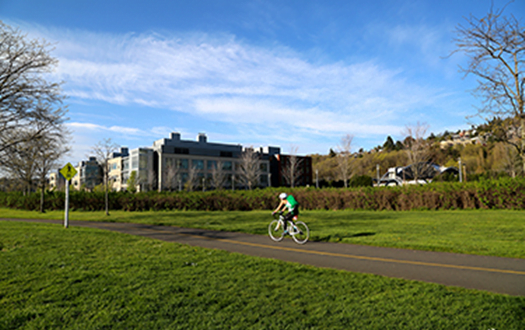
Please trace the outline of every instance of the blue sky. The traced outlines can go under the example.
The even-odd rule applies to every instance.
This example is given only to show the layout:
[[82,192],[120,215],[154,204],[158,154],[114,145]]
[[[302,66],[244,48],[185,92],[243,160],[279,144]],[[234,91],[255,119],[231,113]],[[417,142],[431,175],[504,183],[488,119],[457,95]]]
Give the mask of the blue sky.
[[[471,15],[483,17],[494,3],[494,8],[502,8],[509,1],[487,0],[291,1],[142,1],[0,0],[0,19],[28,34],[29,38],[42,38],[54,44],[52,55],[60,61],[51,78],[62,82],[69,108],[67,125],[73,133],[71,143],[73,150],[68,161],[76,162],[87,157],[91,147],[102,139],[110,138],[117,144],[131,148],[151,146],[154,140],[166,137],[173,131],[180,132],[183,139],[196,139],[198,132],[206,132],[209,141],[258,146],[280,146],[285,153],[298,146],[298,154],[327,153],[331,147],[336,149],[345,134],[354,135],[353,150],[372,148],[383,143],[388,135],[402,140],[404,127],[418,122],[429,124],[429,132],[453,131],[470,127],[467,117],[475,114],[478,101],[468,92],[476,86],[474,77],[464,78],[457,66],[466,63],[461,53],[446,57],[453,49],[454,28]],[[507,6],[505,13],[522,18],[525,11],[525,1],[517,0]]]

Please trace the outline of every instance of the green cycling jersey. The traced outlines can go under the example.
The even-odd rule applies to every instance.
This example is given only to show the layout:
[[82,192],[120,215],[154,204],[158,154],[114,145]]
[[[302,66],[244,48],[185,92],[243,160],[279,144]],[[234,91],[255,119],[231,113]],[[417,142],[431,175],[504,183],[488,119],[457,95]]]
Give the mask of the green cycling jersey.
[[288,195],[286,199],[286,206],[290,212],[296,207],[298,206],[298,203],[292,195]]

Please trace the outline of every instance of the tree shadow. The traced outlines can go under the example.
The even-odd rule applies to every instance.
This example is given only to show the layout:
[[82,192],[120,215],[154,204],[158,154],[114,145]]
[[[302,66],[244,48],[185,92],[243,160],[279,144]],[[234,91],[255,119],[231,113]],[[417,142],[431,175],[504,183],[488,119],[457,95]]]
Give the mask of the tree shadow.
[[345,239],[350,239],[360,237],[362,237],[373,236],[377,234],[373,232],[361,232],[359,233],[343,235],[345,234],[338,234],[330,235],[319,237],[312,238],[312,240],[316,241],[331,242],[339,242]]
[[369,232],[360,232],[362,233],[357,233],[346,237],[349,237],[347,238],[358,237],[373,236],[377,233]]

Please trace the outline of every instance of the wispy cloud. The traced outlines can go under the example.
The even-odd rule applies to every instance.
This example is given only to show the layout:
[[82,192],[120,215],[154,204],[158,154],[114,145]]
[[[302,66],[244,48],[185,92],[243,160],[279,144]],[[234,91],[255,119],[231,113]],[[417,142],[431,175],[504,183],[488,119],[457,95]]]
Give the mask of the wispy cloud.
[[[56,75],[60,79],[66,81],[64,88],[71,97],[87,100],[98,100],[121,105],[136,104],[206,115],[217,115],[216,120],[250,122],[269,120],[268,115],[278,115],[283,112],[291,118],[301,114],[313,122],[308,124],[302,120],[288,121],[305,127],[314,123],[324,122],[332,128],[329,118],[338,123],[336,130],[344,130],[344,122],[353,126],[391,126],[400,111],[411,111],[440,96],[440,91],[422,88],[403,81],[401,69],[388,69],[373,61],[349,64],[343,63],[320,64],[314,63],[289,49],[281,47],[270,49],[244,44],[231,36],[198,34],[172,35],[147,34],[137,35],[109,35],[69,31],[47,30],[43,33],[46,38],[57,42],[55,53],[61,61]],[[394,32],[398,40],[405,39],[403,31]]]
[[150,132],[146,131],[136,128],[117,126],[107,126],[90,123],[68,122],[70,123],[65,124],[71,129],[75,131],[92,132],[112,132],[119,133],[123,135],[136,136],[153,136],[155,132]]
[[[270,129],[278,140],[286,141],[286,135],[293,132],[295,140],[306,141],[312,136],[331,136],[337,141],[340,136],[348,133],[363,137],[398,135],[410,117],[424,109],[431,108],[447,95],[444,90],[408,82],[403,66],[387,67],[377,59],[355,62],[320,62],[286,47],[278,45],[264,47],[247,43],[227,34],[181,33],[108,34],[48,28],[40,26],[25,26],[32,36],[42,37],[55,44],[54,54],[60,62],[54,77],[65,82],[63,89],[74,102],[96,102],[172,110],[185,115],[221,123],[228,127],[239,126],[238,131],[250,130],[252,136],[265,136]],[[108,123],[104,125],[76,121],[68,124],[77,131],[114,132],[130,137],[162,138],[175,129],[162,121],[149,127],[125,127]],[[429,29],[412,30],[408,27],[399,27],[389,32],[389,41],[400,45],[413,42],[414,33],[426,40],[414,45],[422,52],[429,52],[429,43],[441,36]],[[227,134],[217,129],[217,134]]]

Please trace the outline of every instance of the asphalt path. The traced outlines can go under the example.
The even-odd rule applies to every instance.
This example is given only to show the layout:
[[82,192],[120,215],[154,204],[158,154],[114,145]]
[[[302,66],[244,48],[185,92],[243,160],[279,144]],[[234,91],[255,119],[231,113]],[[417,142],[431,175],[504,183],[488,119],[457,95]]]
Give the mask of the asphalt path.
[[[218,249],[255,256],[305,264],[320,267],[428,282],[518,296],[525,296],[525,259],[506,258],[388,248],[321,242],[309,242],[304,245],[298,245],[291,239],[286,239],[280,242],[274,242],[267,236],[254,235],[235,232],[227,232],[164,226],[158,226],[142,224],[77,221],[70,221],[69,226],[87,227],[108,230],[155,239],[214,249]],[[60,220],[12,219],[0,219],[7,221],[16,221],[64,224]]]

